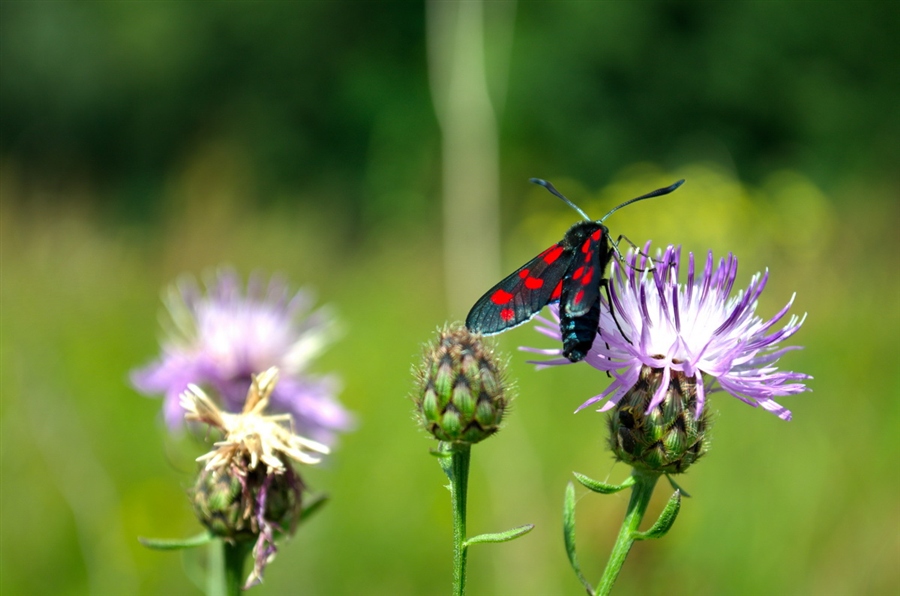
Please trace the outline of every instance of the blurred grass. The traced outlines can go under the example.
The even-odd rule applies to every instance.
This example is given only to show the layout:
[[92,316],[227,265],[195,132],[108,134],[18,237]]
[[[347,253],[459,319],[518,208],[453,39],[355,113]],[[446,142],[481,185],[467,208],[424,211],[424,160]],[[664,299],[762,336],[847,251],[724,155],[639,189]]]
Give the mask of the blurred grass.
[[[331,493],[333,501],[283,548],[256,594],[444,594],[450,582],[450,528],[448,494],[429,441],[412,423],[409,370],[423,343],[445,319],[437,225],[397,230],[351,242],[341,214],[326,206],[250,208],[220,167],[199,166],[174,183],[159,226],[125,227],[73,202],[43,202],[40,196],[22,196],[8,168],[2,184],[2,336],[0,342],[2,397],[2,547],[0,589],[3,593],[190,593],[203,553],[163,554],[142,548],[136,536],[179,537],[198,531],[184,494],[201,446],[191,438],[170,439],[159,422],[160,401],[139,397],[127,384],[126,373],[157,354],[159,290],[179,274],[230,263],[242,271],[281,271],[297,285],[309,285],[338,310],[349,333],[315,367],[338,372],[346,383],[341,397],[362,421],[358,431],[346,436],[328,465],[304,474],[314,489]],[[844,188],[845,197],[826,197],[798,173],[779,173],[758,188],[747,188],[724,172],[698,164],[673,173],[637,166],[592,198],[568,180],[553,182],[595,218],[617,203],[683,176],[690,182],[670,198],[625,209],[608,221],[613,233],[678,243],[701,253],[735,251],[741,260],[738,286],[767,265],[772,276],[759,313],[768,318],[797,291],[793,312],[810,314],[795,342],[806,349],[786,355],[781,366],[813,374],[813,392],[782,401],[795,415],[790,424],[717,393],[710,404],[719,412],[710,455],[679,481],[692,495],[667,538],[635,546],[619,581],[621,594],[896,594],[900,586],[900,503],[897,334],[900,329],[896,195],[884,188]],[[535,522],[535,532],[510,544],[473,547],[470,559],[471,594],[578,594],[579,586],[567,566],[560,533],[562,494],[572,470],[617,482],[628,474],[606,454],[604,416],[572,410],[609,381],[585,366],[535,372],[515,346],[548,344],[526,325],[497,340],[510,356],[519,394],[503,433],[474,450],[469,529],[474,534]],[[557,238],[577,216],[523,184],[522,222],[510,236],[507,265],[510,270]],[[599,577],[625,508],[628,495],[590,496],[578,501],[579,554],[588,577]],[[651,516],[668,497],[659,489]]]

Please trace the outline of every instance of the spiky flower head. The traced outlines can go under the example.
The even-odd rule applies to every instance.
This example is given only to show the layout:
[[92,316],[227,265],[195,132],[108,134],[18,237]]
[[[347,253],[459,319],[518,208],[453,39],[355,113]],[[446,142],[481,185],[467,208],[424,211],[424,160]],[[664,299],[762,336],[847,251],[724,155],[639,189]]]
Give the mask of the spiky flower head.
[[480,334],[473,334],[461,325],[451,325],[440,331],[437,341],[427,347],[422,365],[415,370],[417,385],[413,398],[417,408],[417,416],[424,428],[437,439],[445,442],[475,444],[498,431],[509,399],[506,388],[504,367],[491,348],[485,345]]
[[148,395],[164,394],[164,416],[170,428],[179,428],[184,423],[178,398],[191,382],[221,396],[225,410],[239,411],[250,386],[251,374],[276,366],[281,370],[281,381],[271,397],[272,410],[291,414],[296,428],[306,436],[327,444],[333,443],[337,432],[347,430],[352,426],[352,418],[336,398],[339,382],[334,376],[314,376],[307,371],[310,364],[336,337],[335,321],[326,309],[312,310],[312,299],[308,292],[300,291],[291,295],[285,282],[275,276],[267,283],[258,275],[251,276],[245,293],[238,275],[231,269],[222,269],[207,282],[207,293],[202,292],[193,278],[186,275],[170,288],[164,298],[168,311],[167,334],[162,343],[162,355],[158,360],[132,373],[132,382],[138,390]]
[[300,517],[303,482],[290,461],[305,464],[315,464],[329,449],[324,445],[294,434],[290,428],[291,416],[286,414],[270,416],[263,414],[278,380],[278,370],[273,367],[258,375],[253,375],[242,413],[234,414],[220,410],[199,387],[191,384],[179,399],[187,420],[202,422],[224,434],[211,451],[197,458],[203,465],[193,490],[192,499],[196,513],[201,522],[215,534],[229,541],[254,541],[254,568],[246,583],[248,587],[260,581],[265,567],[276,555],[275,534],[292,534]]

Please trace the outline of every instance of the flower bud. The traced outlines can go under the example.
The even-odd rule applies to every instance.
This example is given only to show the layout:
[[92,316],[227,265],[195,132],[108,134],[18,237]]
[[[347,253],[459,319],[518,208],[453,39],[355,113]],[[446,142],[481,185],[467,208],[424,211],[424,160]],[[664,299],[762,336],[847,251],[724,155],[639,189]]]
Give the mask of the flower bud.
[[648,408],[664,377],[663,370],[643,366],[637,383],[619,402],[609,417],[610,440],[609,444],[617,459],[637,469],[662,474],[682,473],[706,452],[708,445],[707,431],[711,423],[707,407],[697,419],[697,389],[695,380],[676,370],[672,370],[666,395],[662,402],[647,413]]
[[506,394],[502,364],[490,348],[485,346],[480,335],[471,333],[464,326],[452,326],[442,330],[436,343],[427,348],[422,365],[416,372],[418,382],[414,398],[417,408],[417,417],[428,432],[440,441],[475,444],[498,431],[508,400]]
[[[191,495],[195,512],[199,520],[215,535],[233,541],[243,541],[256,540],[260,532],[259,523],[260,518],[286,531],[293,530],[301,513],[302,482],[294,470],[288,466],[282,474],[266,474],[262,468],[238,471],[237,466],[217,469],[201,469]],[[265,503],[265,512],[259,512],[259,503]]]

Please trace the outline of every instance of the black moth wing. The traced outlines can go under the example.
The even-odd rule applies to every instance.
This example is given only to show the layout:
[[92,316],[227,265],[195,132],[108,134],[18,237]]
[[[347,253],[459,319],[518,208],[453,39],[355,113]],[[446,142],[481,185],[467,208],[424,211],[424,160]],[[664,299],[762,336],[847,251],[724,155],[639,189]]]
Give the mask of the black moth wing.
[[564,244],[572,247],[572,255],[569,266],[563,280],[560,308],[560,328],[563,344],[563,355],[573,362],[581,361],[589,351],[598,332],[600,313],[600,287],[604,280],[605,272],[612,250],[607,237],[608,229],[598,222],[583,222],[572,227],[564,239]]
[[573,318],[582,316],[589,312],[599,300],[600,287],[611,252],[608,239],[608,229],[600,223],[586,222],[571,230],[572,237],[567,237],[563,242],[571,245],[573,255],[564,279],[561,312]]
[[532,318],[548,303],[559,300],[564,276],[569,268],[572,254],[572,248],[561,242],[553,245],[501,281],[479,299],[471,309],[466,320],[466,326],[469,330],[487,335],[499,333],[525,323]]

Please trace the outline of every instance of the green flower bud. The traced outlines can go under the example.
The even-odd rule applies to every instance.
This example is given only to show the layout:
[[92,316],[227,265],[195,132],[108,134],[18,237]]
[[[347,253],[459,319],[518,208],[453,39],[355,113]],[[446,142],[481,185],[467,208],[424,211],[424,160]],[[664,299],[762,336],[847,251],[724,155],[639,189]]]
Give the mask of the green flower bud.
[[449,442],[474,444],[498,431],[508,401],[504,380],[505,376],[502,366],[491,349],[485,346],[480,335],[469,332],[465,327],[457,325],[443,328],[436,343],[427,347],[422,366],[416,370],[417,390],[413,397],[417,408],[417,417],[424,428],[438,440]]
[[705,408],[699,418],[696,417],[697,401],[696,382],[679,371],[672,371],[667,392],[663,401],[646,414],[648,407],[663,378],[663,370],[643,366],[637,383],[622,399],[611,413],[609,419],[610,438],[609,444],[617,459],[626,463],[639,470],[664,474],[682,473],[705,453],[708,447],[706,432],[710,425],[709,408]]
[[[198,519],[215,535],[233,541],[256,540],[259,533],[259,502],[265,503],[264,520],[278,527],[292,531],[299,519],[301,508],[302,481],[292,468],[286,467],[284,473],[267,474],[262,467],[238,472],[235,466],[213,470],[201,469],[191,495],[193,506]],[[260,494],[264,491],[264,499],[260,500]]]

